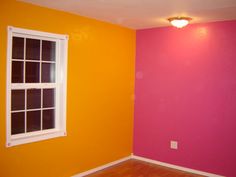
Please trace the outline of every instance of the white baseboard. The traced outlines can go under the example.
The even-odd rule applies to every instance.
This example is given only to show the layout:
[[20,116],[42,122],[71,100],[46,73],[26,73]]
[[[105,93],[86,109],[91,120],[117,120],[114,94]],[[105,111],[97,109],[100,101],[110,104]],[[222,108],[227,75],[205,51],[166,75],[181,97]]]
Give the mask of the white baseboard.
[[171,164],[154,160],[138,156],[131,154],[132,155],[123,158],[106,164],[92,169],[75,175],[71,177],[83,177],[85,176],[99,171],[112,166],[128,160],[130,159],[134,159],[143,161],[154,164],[162,166],[179,170],[187,172],[192,173],[209,177],[226,177],[219,175],[210,173],[197,170],[184,167]]
[[166,167],[175,169],[187,172],[196,174],[205,176],[210,177],[226,177],[224,176],[218,175],[210,173],[197,170],[184,167],[171,164],[158,161],[142,157],[134,155],[132,155],[131,158],[134,159],[135,159],[147,162],[154,164],[161,165],[159,166],[164,166]]
[[97,172],[104,169],[120,163],[128,160],[131,159],[131,156],[126,156],[128,157],[125,157],[121,159],[114,161],[98,167],[92,169],[81,173],[77,174],[71,177],[81,177]]

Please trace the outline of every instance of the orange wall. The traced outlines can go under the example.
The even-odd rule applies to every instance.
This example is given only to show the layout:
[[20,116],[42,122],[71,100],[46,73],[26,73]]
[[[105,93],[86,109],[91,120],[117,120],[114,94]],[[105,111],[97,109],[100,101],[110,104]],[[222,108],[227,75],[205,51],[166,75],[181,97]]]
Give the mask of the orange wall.
[[[0,177],[68,177],[75,174],[103,164],[129,155],[132,151],[133,107],[134,79],[135,31],[110,24],[82,17],[59,11],[53,10],[11,0],[1,0],[0,5],[0,76],[1,83],[0,91]],[[21,145],[9,148],[5,148],[6,136],[5,117],[6,101],[5,97],[6,89],[6,58],[7,28],[8,24],[12,26],[49,32],[66,34],[70,35],[69,46],[68,71],[68,95],[67,128],[68,136],[35,143]]]

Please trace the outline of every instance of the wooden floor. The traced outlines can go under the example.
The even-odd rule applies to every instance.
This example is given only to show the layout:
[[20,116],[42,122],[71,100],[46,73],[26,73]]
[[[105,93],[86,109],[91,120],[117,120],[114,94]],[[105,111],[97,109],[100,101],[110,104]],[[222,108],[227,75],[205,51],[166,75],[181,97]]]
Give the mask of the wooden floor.
[[132,159],[121,163],[117,165],[108,168],[90,175],[85,176],[88,177],[204,177],[202,176],[172,169],[165,167],[160,166],[137,160]]

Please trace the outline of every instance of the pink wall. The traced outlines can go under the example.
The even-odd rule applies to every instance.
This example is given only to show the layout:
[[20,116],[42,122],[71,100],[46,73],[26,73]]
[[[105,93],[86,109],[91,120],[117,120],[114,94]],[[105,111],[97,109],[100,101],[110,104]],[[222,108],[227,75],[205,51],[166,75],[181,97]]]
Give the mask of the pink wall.
[[[135,117],[134,140],[134,154],[145,157],[173,164],[217,174],[224,175],[228,177],[236,177],[236,21],[229,21],[204,24],[191,25],[182,29],[177,29],[173,27],[169,27],[141,30],[137,31],[136,86]],[[177,140],[179,143],[179,150],[171,150],[169,147],[170,140]]]

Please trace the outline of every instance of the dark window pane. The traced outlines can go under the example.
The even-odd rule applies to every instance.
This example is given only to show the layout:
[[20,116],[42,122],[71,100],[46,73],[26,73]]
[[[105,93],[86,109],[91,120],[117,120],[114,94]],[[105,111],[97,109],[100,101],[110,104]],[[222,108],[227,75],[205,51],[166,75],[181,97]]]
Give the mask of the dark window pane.
[[55,128],[55,110],[53,109],[49,109],[51,110],[43,110],[43,129],[50,129]]
[[40,58],[40,40],[32,39],[26,39],[26,60],[39,60]]
[[41,129],[41,111],[28,111],[27,114],[27,132],[37,131]]
[[54,89],[43,89],[43,108],[52,107],[54,107],[54,97],[55,99],[54,94],[55,94]]
[[44,83],[51,82],[49,83],[55,82],[55,64],[43,63],[42,66],[42,82]]
[[20,112],[16,113],[12,113],[11,116],[11,133],[12,135],[22,133],[26,132],[25,131],[25,113],[23,112]]
[[31,89],[27,90],[27,109],[30,109],[41,108],[41,89]]
[[13,37],[12,44],[12,58],[15,59],[23,59],[24,57],[24,38],[17,37]]
[[40,67],[39,63],[35,62],[26,62],[26,83],[39,83],[39,65]]
[[25,90],[12,90],[11,93],[11,109],[14,110],[24,110],[25,108]]
[[12,83],[23,83],[23,71],[24,63],[19,61],[12,61]]
[[56,49],[55,46],[56,48],[56,43],[52,41],[42,41],[42,60],[47,61],[55,61],[55,53]]

